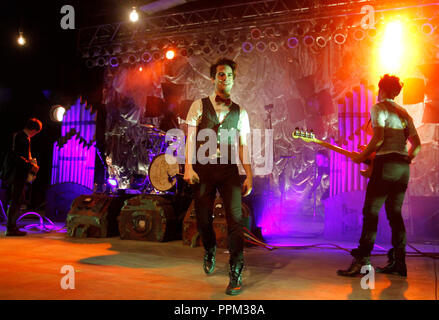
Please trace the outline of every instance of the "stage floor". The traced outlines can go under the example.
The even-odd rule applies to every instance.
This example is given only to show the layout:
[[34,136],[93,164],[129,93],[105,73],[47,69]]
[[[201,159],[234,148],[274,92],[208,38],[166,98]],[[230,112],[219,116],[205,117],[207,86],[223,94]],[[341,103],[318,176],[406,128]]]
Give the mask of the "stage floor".
[[[69,237],[64,233],[30,232],[26,237],[4,237],[5,226],[0,226],[0,300],[28,299],[47,300],[83,299],[162,300],[220,300],[224,299],[267,300],[384,300],[404,299],[415,300],[421,299],[434,300],[437,295],[436,276],[439,270],[439,264],[432,259],[420,257],[407,258],[408,275],[406,279],[391,275],[375,274],[375,289],[361,289],[361,277],[345,278],[336,275],[336,269],[348,267],[351,261],[349,254],[342,250],[326,248],[291,249],[278,249],[271,251],[258,247],[245,248],[246,267],[243,274],[244,291],[238,297],[227,296],[224,292],[228,282],[228,253],[223,249],[219,249],[217,255],[217,268],[212,275],[206,276],[202,269],[203,248],[183,246],[181,241],[161,243],[123,240],[117,237],[100,239],[92,238],[78,239]],[[311,245],[321,243],[334,243],[345,248],[352,248],[356,243],[331,242],[316,238],[309,239],[291,238],[280,242],[298,245]],[[67,264],[75,269],[74,289],[61,289],[61,281],[65,274],[61,273],[61,268]],[[419,249],[428,252],[439,252],[439,244],[413,244]],[[385,256],[372,257],[372,264],[382,266],[387,261]]]

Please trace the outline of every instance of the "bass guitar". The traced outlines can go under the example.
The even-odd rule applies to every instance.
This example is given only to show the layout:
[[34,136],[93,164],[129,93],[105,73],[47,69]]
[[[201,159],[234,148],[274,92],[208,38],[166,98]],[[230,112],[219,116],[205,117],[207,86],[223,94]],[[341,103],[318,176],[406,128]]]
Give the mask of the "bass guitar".
[[[351,159],[359,154],[358,152],[350,151],[344,149],[326,142],[321,140],[316,139],[314,134],[312,130],[310,131],[306,131],[296,128],[294,132],[292,133],[292,137],[296,139],[300,139],[308,143],[311,142],[318,144],[326,148],[346,156]],[[366,178],[370,178],[373,168],[373,162],[375,157],[375,153],[372,153],[363,163],[367,164],[368,168],[365,170],[360,170],[361,175]],[[360,149],[364,149],[366,147],[361,145]]]

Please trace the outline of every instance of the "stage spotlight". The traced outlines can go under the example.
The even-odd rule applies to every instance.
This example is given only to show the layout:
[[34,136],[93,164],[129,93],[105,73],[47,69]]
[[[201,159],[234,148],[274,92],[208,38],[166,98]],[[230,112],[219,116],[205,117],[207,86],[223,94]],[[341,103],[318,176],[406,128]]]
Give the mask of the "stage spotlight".
[[259,52],[264,52],[266,49],[267,45],[264,43],[266,42],[260,41],[258,43],[257,41],[256,48]]
[[138,61],[138,57],[135,55],[132,54],[128,56],[128,63],[133,64],[134,64]]
[[369,38],[374,39],[377,35],[377,30],[375,29],[368,29],[367,34]]
[[429,36],[433,33],[435,28],[434,28],[432,24],[428,23],[424,23],[423,25],[422,23],[421,29],[424,34]]
[[119,65],[119,59],[116,57],[112,57],[109,59],[109,63],[111,67],[118,67]]
[[292,37],[287,40],[287,46],[292,49],[297,47],[299,43],[298,39],[296,37]]
[[204,46],[203,49],[203,53],[207,55],[211,53],[212,52],[212,48],[208,45],[206,46]]
[[250,53],[253,49],[253,44],[250,42],[246,42],[248,41],[244,42],[243,42],[242,46],[242,50],[246,53]]
[[152,56],[150,52],[148,51],[146,51],[142,54],[141,59],[144,63],[148,63],[152,60]]
[[188,56],[188,52],[186,48],[181,48],[180,51],[180,55],[184,57],[187,57]]
[[275,52],[279,51],[278,50],[278,44],[275,42],[271,41],[268,46],[269,46],[270,51]]
[[175,58],[175,51],[172,49],[168,49],[170,50],[167,50],[165,55],[168,60],[171,60]]
[[107,63],[106,59],[103,57],[99,57],[96,62],[97,66],[102,67],[106,65]]
[[390,22],[386,27],[383,42],[380,53],[381,53],[381,60],[384,65],[393,65],[395,68],[399,63],[401,58],[401,54],[403,50],[402,42],[403,38],[403,31],[402,24],[398,22]]
[[354,30],[353,34],[353,38],[357,41],[361,41],[365,38],[366,34],[366,33],[362,28],[358,28]]
[[314,37],[310,35],[307,35],[303,38],[303,42],[305,46],[309,47],[313,45],[314,43]]
[[326,46],[327,42],[326,38],[322,36],[318,36],[316,39],[316,43],[318,47],[323,48]]
[[253,28],[251,31],[251,37],[253,40],[257,40],[258,39],[262,36],[262,32],[257,28]]
[[218,48],[218,52],[221,54],[225,54],[227,52],[227,48],[228,49],[226,44],[223,43],[219,45]]
[[140,71],[138,72],[142,72],[143,71],[143,67],[141,65],[138,70]]
[[62,105],[55,105],[51,107],[50,115],[50,119],[53,121],[58,122],[62,122],[63,118],[64,115],[66,110],[65,109]]
[[22,32],[19,32],[19,38],[18,36],[17,41],[20,46],[24,46],[26,42],[26,40],[23,36]]
[[137,22],[139,20],[139,16],[137,12],[135,7],[133,7],[133,9],[130,14],[129,17],[132,22]]
[[341,45],[345,43],[346,39],[347,38],[345,34],[339,33],[338,33],[334,35],[334,42],[339,45]]
[[411,23],[409,24],[407,30],[408,28],[409,33],[414,34],[412,33],[417,33],[419,32],[419,28],[421,28],[415,23]]
[[159,50],[155,50],[157,51],[154,51],[152,55],[153,59],[154,60],[156,61],[162,59],[162,52],[159,51]]

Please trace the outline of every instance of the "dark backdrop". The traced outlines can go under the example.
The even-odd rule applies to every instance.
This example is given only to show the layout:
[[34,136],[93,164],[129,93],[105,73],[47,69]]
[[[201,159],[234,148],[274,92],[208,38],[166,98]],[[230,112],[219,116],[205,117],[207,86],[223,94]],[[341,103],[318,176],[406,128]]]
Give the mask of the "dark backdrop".
[[[2,156],[9,147],[12,133],[22,129],[27,119],[31,117],[38,117],[43,123],[43,131],[32,139],[32,155],[37,158],[40,166],[40,171],[32,189],[32,206],[38,207],[44,204],[46,190],[50,183],[50,173],[53,143],[60,137],[60,124],[51,121],[49,115],[51,106],[55,104],[62,104],[68,106],[79,94],[100,111],[100,88],[102,84],[101,72],[99,68],[91,69],[86,69],[76,50],[78,29],[86,18],[80,16],[81,6],[79,1],[40,1],[36,2],[20,1],[13,2],[4,2],[0,11],[0,59],[1,63],[0,76],[0,130],[1,142],[0,149]],[[76,30],[63,30],[60,25],[62,15],[60,11],[64,4],[74,5],[76,18]],[[22,48],[17,43],[18,31],[21,27],[27,42]],[[102,126],[98,125],[99,130],[103,131]],[[102,136],[100,131],[97,136]]]

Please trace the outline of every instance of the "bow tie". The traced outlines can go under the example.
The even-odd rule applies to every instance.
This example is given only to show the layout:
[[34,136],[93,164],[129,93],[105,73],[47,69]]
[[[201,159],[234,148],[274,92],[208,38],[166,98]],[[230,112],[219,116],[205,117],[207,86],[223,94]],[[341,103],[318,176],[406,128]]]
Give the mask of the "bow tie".
[[228,106],[231,104],[231,100],[230,98],[226,99],[223,98],[217,95],[216,94],[215,101],[216,102],[224,103],[227,107]]

